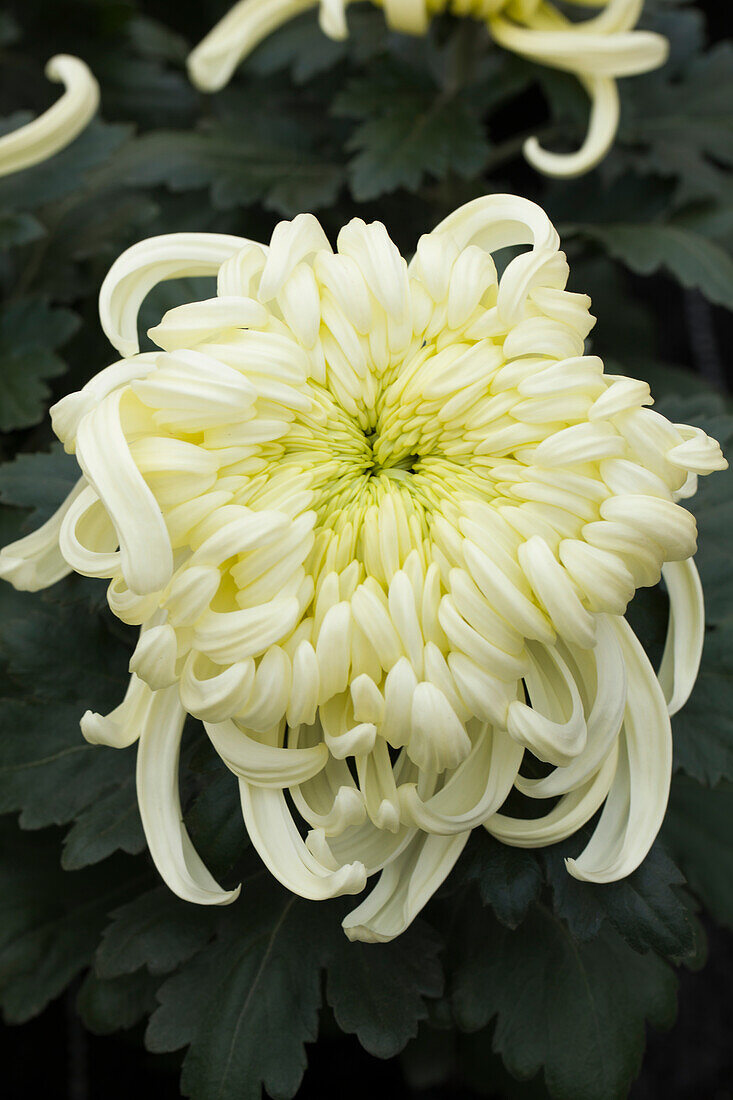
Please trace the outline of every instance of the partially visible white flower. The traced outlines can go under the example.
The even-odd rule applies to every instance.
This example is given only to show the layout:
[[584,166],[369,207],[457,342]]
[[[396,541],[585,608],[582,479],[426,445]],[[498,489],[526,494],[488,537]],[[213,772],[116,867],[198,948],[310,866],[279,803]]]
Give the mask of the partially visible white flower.
[[[635,30],[645,0],[567,0],[579,7],[605,9],[593,17],[576,22],[565,17],[550,0],[371,0],[383,8],[388,24],[397,31],[419,35],[425,33],[432,17],[446,10],[485,22],[495,40],[506,49],[544,65],[572,73],[579,79],[591,99],[591,115],[587,136],[581,148],[573,154],[556,154],[543,149],[534,136],[525,142],[525,157],[537,170],[553,177],[579,176],[596,166],[611,149],[619,123],[619,101],[616,78],[651,71],[664,63],[668,55],[668,41],[657,33]],[[192,81],[204,91],[216,91],[228,82],[237,66],[262,40],[288,20],[319,5],[321,28],[335,40],[347,35],[346,8],[356,0],[240,0],[192,52],[188,64]]]
[[[121,621],[140,627],[127,695],[111,715],[84,714],[81,730],[89,741],[122,747],[139,740],[137,782],[141,815],[151,853],[165,881],[182,898],[211,905],[233,901],[201,864],[182,821],[177,779],[180,739],[187,711],[202,720],[215,751],[238,779],[246,829],[267,867],[292,891],[314,900],[363,890],[368,876],[382,872],[377,886],[343,923],[350,938],[385,941],[401,933],[448,874],[473,828],[481,826],[507,844],[537,848],[567,838],[604,807],[589,844],[568,869],[576,878],[605,883],[628,875],[643,860],[662,823],[673,761],[669,715],[685,703],[697,675],[705,626],[693,518],[677,501],[694,494],[697,476],[726,466],[717,443],[695,427],[672,424],[654,411],[646,383],[608,374],[584,344],[594,322],[586,296],[566,291],[569,270],[555,230],[539,206],[498,194],[467,204],[421,240],[408,266],[381,225],[354,220],[340,232],[335,253],[316,219],[307,214],[277,225],[269,247],[230,236],[180,234],[155,238],[130,248],[111,269],[99,297],[103,328],[123,357],[51,410],[55,431],[84,475],[57,515],[39,531],[0,551],[0,574],[20,589],[42,589],[70,571],[109,579],[108,604]],[[160,279],[217,273],[217,297],[171,309],[149,334],[161,351],[138,354],[137,309]],[[657,584],[663,574],[670,601],[669,636],[658,678],[623,615],[636,588]],[[501,812],[512,787],[533,799],[554,800],[545,815],[523,819]],[[519,771],[526,749],[551,766],[545,778],[528,779]],[[492,253],[516,245],[529,245],[498,276]],[[304,841],[292,810],[309,829]]]
[[48,79],[64,85],[64,92],[56,103],[36,119],[17,130],[0,137],[0,176],[11,174],[46,160],[71,143],[85,129],[99,106],[99,87],[88,66],[78,58],[66,55],[56,55],[48,62],[45,72]]

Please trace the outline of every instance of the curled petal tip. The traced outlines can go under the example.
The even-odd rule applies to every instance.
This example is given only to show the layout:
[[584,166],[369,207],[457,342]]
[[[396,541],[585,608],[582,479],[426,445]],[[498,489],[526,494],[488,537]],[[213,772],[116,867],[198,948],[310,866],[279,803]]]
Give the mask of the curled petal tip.
[[56,55],[46,64],[45,73],[50,80],[64,85],[64,91],[60,99],[44,113],[23,127],[0,138],[0,176],[23,170],[48,159],[71,143],[87,126],[98,108],[100,96],[98,84],[87,65],[78,58],[67,55]]

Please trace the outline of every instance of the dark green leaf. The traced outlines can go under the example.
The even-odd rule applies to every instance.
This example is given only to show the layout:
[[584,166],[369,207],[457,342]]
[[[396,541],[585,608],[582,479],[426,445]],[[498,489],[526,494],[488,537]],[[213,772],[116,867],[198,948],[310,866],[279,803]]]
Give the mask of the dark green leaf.
[[33,609],[21,619],[0,622],[0,651],[7,661],[9,675],[27,684],[32,682],[34,699],[77,703],[77,721],[87,708],[104,714],[122,701],[128,682],[127,669],[132,647],[123,643],[110,628],[111,616],[90,615],[80,616],[73,606],[59,607],[54,604],[37,600]]
[[418,923],[405,932],[397,941],[386,944],[350,943],[342,933],[336,933],[333,955],[328,964],[327,999],[342,1030],[348,1033],[355,1033],[365,1050],[381,1058],[389,1058],[401,1051],[409,1040],[417,1034],[419,1021],[428,1016],[424,997],[435,998],[441,994],[443,983],[442,969],[437,957],[442,943],[425,925]]
[[690,779],[681,776],[674,779],[669,807],[663,831],[664,839],[683,870],[691,887],[714,918],[733,929],[733,789],[733,784],[725,783],[713,790],[702,787]]
[[29,243],[44,235],[45,229],[31,214],[6,212],[0,215],[0,250]]
[[217,876],[226,877],[233,867],[241,858],[249,843],[248,837],[242,823],[237,781],[230,771],[217,759],[214,773],[206,777],[205,784],[185,816],[186,823],[196,846],[207,866],[216,871]]
[[[731,539],[733,535],[733,471],[729,470],[699,479],[697,493],[687,504],[697,518],[699,533],[698,551],[695,560],[703,584],[707,622],[716,628],[707,632],[699,676],[690,700],[673,719],[675,764],[700,781],[714,785],[722,777],[733,778],[733,590],[733,571],[731,567]],[[669,398],[659,404],[659,410],[672,420],[693,423],[720,441],[728,457],[732,458],[733,420],[719,396],[691,399]]]
[[21,1022],[38,1014],[89,962],[109,910],[120,904],[136,887],[129,863],[112,861],[99,868],[71,875],[62,872],[58,864],[58,849],[55,836],[32,837],[18,832],[14,825],[5,822],[2,829],[2,847],[0,851],[0,1003],[9,1022]]
[[575,230],[599,243],[610,255],[640,275],[651,275],[661,270],[671,275],[685,287],[696,287],[712,302],[733,309],[733,258],[716,243],[692,231],[669,224],[631,224],[616,223],[605,225],[576,225]]
[[145,971],[141,971],[110,980],[103,980],[90,971],[84,979],[77,998],[77,1009],[86,1027],[95,1034],[110,1034],[121,1029],[129,1028],[151,1013],[155,1006],[155,991],[158,983],[156,979]]
[[733,54],[730,43],[719,44],[707,53],[694,54],[702,36],[700,29],[700,13],[682,11],[673,17],[680,28],[681,48],[672,63],[659,72],[629,83],[619,141],[635,150],[627,156],[637,167],[679,180],[679,200],[723,194],[728,186],[727,174],[722,167],[733,165],[733,123],[729,106],[733,89]]
[[[0,179],[0,210],[34,210],[42,204],[58,200],[78,190],[83,184],[91,171],[108,161],[130,135],[130,127],[126,125],[108,125],[95,119],[75,141],[49,160],[40,163],[21,172]],[[25,112],[14,117],[14,124],[18,126],[30,120],[30,116]]]
[[20,454],[13,461],[0,466],[0,502],[30,510],[26,523],[28,529],[32,530],[46,522],[57,509],[71,490],[79,477],[79,469],[74,456],[65,454],[61,446],[56,444],[49,453]]
[[723,777],[733,779],[733,625],[726,625],[707,633],[700,672],[692,696],[685,706],[673,719],[675,764],[702,783],[715,784]]
[[79,730],[79,710],[76,705],[55,703],[51,709],[47,704],[7,700],[2,703],[1,715],[3,735],[0,745],[0,813],[19,812],[22,828],[37,829],[53,824],[65,824],[94,804],[99,797],[130,775],[135,761],[129,750],[114,750],[86,744]]
[[70,311],[51,308],[41,300],[23,299],[6,305],[0,313],[0,432],[32,425],[41,419],[50,392],[44,381],[65,372],[65,363],[54,351],[66,341],[78,326],[78,319]]
[[148,1044],[152,1050],[172,1050],[191,1043],[183,1068],[182,1092],[198,1100],[260,1100],[262,1087],[274,1098],[294,1097],[306,1068],[305,1042],[316,1040],[321,999],[320,971],[326,956],[322,920],[316,906],[309,906],[286,894],[268,879],[245,885],[237,917],[231,917],[216,947],[198,955],[176,975],[166,981],[159,991],[160,1007],[153,1015],[148,1030]]
[[534,908],[517,931],[511,932],[483,912],[480,929],[474,920],[469,933],[457,928],[456,945],[464,951],[456,968],[452,1000],[458,1026],[467,1030],[477,1030],[496,1017],[493,1047],[501,1055],[510,1073],[521,1079],[532,1077],[542,1068],[549,1094],[563,1100],[622,1100],[639,1069],[644,1045],[644,1027],[647,1020],[659,1027],[670,1025],[675,1013],[675,981],[672,971],[652,954],[639,956],[609,927],[588,943],[577,943],[562,922],[543,909]]
[[577,856],[589,837],[585,835],[547,849],[542,854],[553,893],[554,909],[567,923],[571,933],[580,941],[593,939],[607,920],[635,951],[642,952],[653,950],[675,961],[692,957],[696,949],[696,928],[683,895],[677,888],[685,882],[684,877],[659,845],[655,845],[640,867],[633,874],[618,882],[603,884],[591,884],[576,880],[566,870],[565,857]]
[[95,963],[98,974],[104,978],[113,978],[128,974],[144,967],[152,974],[159,975],[170,973],[186,962],[210,940],[214,929],[214,914],[210,908],[192,906],[180,900],[165,886],[160,886],[145,893],[114,912],[97,951]]
[[290,216],[304,209],[317,209],[334,201],[344,176],[340,166],[320,160],[303,148],[297,140],[258,139],[241,130],[218,129],[199,133],[157,132],[149,137],[141,137],[128,151],[120,169],[130,184],[164,183],[174,191],[211,186],[212,201],[218,207],[225,210],[258,201],[268,208]]
[[118,849],[133,855],[145,850],[146,843],[139,814],[134,776],[130,770],[117,787],[98,796],[93,803],[79,814],[64,840],[62,865],[67,871],[76,870],[106,859]]
[[516,928],[525,917],[531,903],[538,897],[543,877],[540,861],[533,852],[502,844],[483,830],[476,830],[469,843],[454,873],[455,880],[475,881],[483,904],[491,906],[497,918],[510,928]]
[[489,149],[480,120],[474,113],[468,101],[447,95],[430,83],[413,77],[410,70],[393,67],[380,67],[367,78],[357,78],[336,98],[336,114],[363,119],[349,140],[348,147],[358,153],[348,167],[352,190],[358,200],[368,200],[401,187],[417,190],[426,175],[442,180],[451,172],[464,177],[474,176],[480,172],[487,160]]

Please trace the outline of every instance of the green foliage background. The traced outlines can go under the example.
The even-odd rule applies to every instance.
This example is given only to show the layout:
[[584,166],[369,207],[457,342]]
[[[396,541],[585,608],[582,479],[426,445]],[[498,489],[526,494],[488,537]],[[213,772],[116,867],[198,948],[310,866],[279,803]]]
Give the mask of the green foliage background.
[[[567,877],[562,858],[580,851],[584,837],[536,853],[508,849],[478,831],[451,878],[408,933],[390,946],[349,945],[340,931],[341,901],[314,905],[288,895],[265,873],[243,835],[234,785],[194,723],[186,734],[181,772],[186,822],[201,853],[224,883],[244,882],[239,903],[221,912],[185,905],[161,886],[147,856],[135,801],[134,752],[92,748],[79,735],[80,713],[113,708],[123,695],[131,635],[105,609],[103,584],[72,578],[39,597],[0,587],[0,999],[6,1022],[26,1022],[82,975],[77,1005],[87,1028],[104,1034],[148,1020],[144,1041],[152,1052],[184,1051],[181,1091],[195,1100],[259,1100],[262,1086],[276,1100],[295,1096],[322,1016],[381,1059],[401,1055],[409,1082],[439,1084],[457,1063],[468,1085],[507,1096],[602,1100],[624,1097],[641,1064],[646,1024],[667,1027],[675,1017],[676,968],[700,966],[706,952],[698,912],[733,928],[733,522],[732,473],[706,480],[694,502],[710,626],[701,677],[693,699],[675,722],[676,775],[663,837],[630,880],[593,887]],[[616,148],[601,168],[582,181],[557,183],[538,178],[520,160],[522,139],[533,132],[558,149],[581,138],[588,107],[575,81],[504,54],[472,21],[438,20],[426,41],[388,35],[382,15],[368,4],[350,10],[351,40],[330,43],[308,16],[281,30],[242,67],[230,88],[211,98],[194,92],[184,74],[186,51],[229,6],[212,0],[23,0],[0,13],[0,131],[11,130],[53,100],[42,66],[57,51],[77,53],[89,62],[102,84],[102,115],[72,146],[46,164],[0,181],[0,544],[36,526],[54,510],[74,479],[74,464],[52,441],[46,407],[112,360],[96,319],[96,294],[107,268],[124,247],[145,236],[177,230],[220,231],[266,240],[278,218],[313,209],[331,236],[353,215],[381,219],[408,255],[419,236],[458,204],[487,191],[515,190],[541,202],[560,229],[571,261],[573,289],[591,292],[599,321],[592,345],[612,369],[649,379],[666,415],[700,425],[733,446],[733,418],[715,386],[722,370],[707,328],[733,306],[733,51],[729,44],[708,45],[701,7],[678,0],[649,0],[645,22],[670,36],[673,56],[664,71],[622,82],[623,118]],[[659,654],[665,598],[640,593],[630,614],[652,654]],[[167,308],[203,290],[196,281],[164,284],[144,307],[143,331]],[[692,370],[684,316],[696,324],[698,371]]]

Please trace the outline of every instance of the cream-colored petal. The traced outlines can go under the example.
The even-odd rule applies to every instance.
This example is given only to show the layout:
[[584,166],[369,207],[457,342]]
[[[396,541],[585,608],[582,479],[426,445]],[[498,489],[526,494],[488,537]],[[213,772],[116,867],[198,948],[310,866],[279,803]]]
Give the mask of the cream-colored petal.
[[61,553],[59,539],[62,526],[67,515],[87,487],[86,479],[81,477],[63,503],[50,519],[34,532],[0,549],[0,578],[6,580],[20,591],[38,591],[51,586],[71,572],[71,567]]
[[346,935],[351,941],[374,942],[387,942],[399,936],[410,924],[449,874],[467,842],[470,832],[465,832],[449,837],[423,835],[416,837],[407,850],[384,869],[377,885],[362,904],[348,914],[342,923]]
[[642,646],[625,620],[616,619],[614,625],[624,656],[628,677],[627,705],[619,748],[619,764],[604,810],[588,845],[577,859],[567,861],[568,871],[582,881],[611,882],[629,875],[645,858],[662,824],[668,800],[672,766],[672,740],[670,722],[664,695]]
[[64,93],[54,105],[36,119],[15,131],[0,137],[0,177],[17,172],[48,159],[72,142],[86,127],[96,112],[99,102],[99,86],[87,65],[76,57],[60,54],[50,59],[46,66],[45,75],[50,80],[64,85]]
[[305,782],[319,773],[328,761],[328,751],[324,743],[308,748],[287,748],[270,745],[254,739],[246,730],[232,720],[220,723],[205,722],[206,730],[215,749],[230,770],[240,778],[257,787],[281,789]]
[[547,798],[568,793],[587,783],[608,756],[619,733],[626,707],[627,679],[623,655],[614,630],[607,617],[601,617],[598,623],[598,640],[592,652],[571,647],[567,655],[578,669],[578,685],[591,702],[587,713],[587,743],[584,751],[565,766],[556,768],[544,778],[533,780],[518,776],[516,786],[522,793],[535,798]]
[[190,233],[175,233],[150,238],[130,247],[112,265],[101,287],[99,301],[99,311],[102,328],[112,345],[124,356],[135,355],[139,350],[137,318],[140,307],[149,292],[159,283],[168,279],[217,274],[223,263],[234,256],[250,243],[245,239],[224,234]]
[[136,742],[140,737],[153,697],[151,689],[133,674],[130,678],[124,699],[115,709],[105,716],[89,711],[84,714],[80,723],[83,736],[90,744],[99,744],[116,748],[124,748]]
[[670,603],[668,629],[665,647],[658,675],[659,681],[667,701],[670,716],[676,714],[686,703],[695,685],[701,661],[705,632],[705,617],[703,591],[698,572],[692,558],[684,561],[667,563],[662,569]]
[[240,888],[229,891],[222,890],[206,868],[194,848],[182,819],[178,782],[178,767],[181,735],[186,715],[179,702],[177,689],[172,687],[153,695],[141,728],[137,760],[137,781],[138,801],[142,822],[151,856],[161,876],[172,891],[184,900],[207,905],[228,905],[238,897]]
[[173,565],[170,540],[160,508],[133,460],[121,420],[121,404],[125,390],[115,390],[81,420],[77,434],[77,459],[90,485],[94,488],[115,528],[119,542],[121,569],[131,590],[142,595],[163,589],[170,579]]
[[240,61],[277,28],[300,13],[315,8],[319,0],[239,0],[225,16],[190,54],[188,60],[188,69],[191,80],[201,90],[211,92],[219,90],[228,82]]
[[483,824],[488,832],[504,843],[513,846],[527,848],[550,846],[570,836],[593,816],[606,799],[617,771],[618,747],[614,744],[607,758],[593,777],[582,786],[562,796],[553,808],[543,817],[532,819],[511,818],[497,813]]
[[310,900],[321,900],[346,894],[359,893],[364,887],[367,878],[364,866],[358,861],[345,864],[337,869],[325,866],[308,849],[300,836],[281,791],[254,786],[240,779],[240,793],[244,821],[253,844],[264,863],[275,877],[292,892]]
[[399,792],[404,820],[427,832],[443,835],[452,835],[477,827],[497,812],[506,799],[516,779],[524,749],[503,731],[484,725],[474,744],[470,754],[449,777],[440,791],[424,801],[419,797],[416,784],[405,784],[400,787]]

